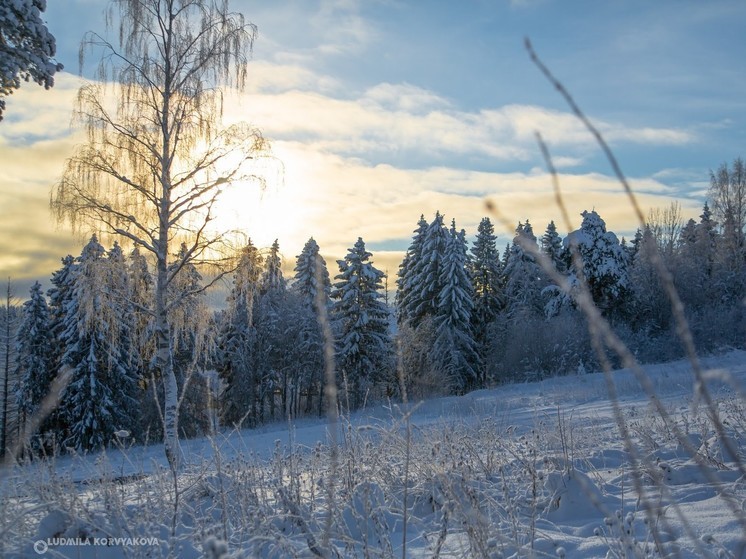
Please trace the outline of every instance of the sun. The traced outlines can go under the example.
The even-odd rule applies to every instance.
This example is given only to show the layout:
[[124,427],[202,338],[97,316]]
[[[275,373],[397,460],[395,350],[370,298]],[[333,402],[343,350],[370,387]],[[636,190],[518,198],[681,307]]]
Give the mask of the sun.
[[298,233],[299,208],[291,199],[290,193],[281,185],[260,184],[258,181],[233,183],[222,193],[214,210],[214,229],[221,232],[236,232],[249,238],[256,247],[263,248],[268,247],[278,238],[281,244],[296,244]]

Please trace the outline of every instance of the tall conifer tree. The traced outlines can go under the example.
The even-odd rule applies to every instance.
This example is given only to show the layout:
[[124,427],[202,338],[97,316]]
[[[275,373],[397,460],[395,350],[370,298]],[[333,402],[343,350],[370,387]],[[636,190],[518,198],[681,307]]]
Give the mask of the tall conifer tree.
[[[16,338],[16,374],[20,384],[17,391],[17,407],[21,428],[40,410],[40,406],[50,389],[55,376],[53,365],[53,339],[51,334],[49,308],[38,281],[31,286],[29,300],[24,303],[22,309],[22,320]],[[39,431],[43,433],[50,425],[42,425]]]
[[418,307],[421,301],[422,292],[416,283],[417,271],[422,266],[423,247],[428,224],[423,215],[421,215],[410,245],[398,270],[396,301],[398,323],[401,324],[411,319],[410,310]]
[[72,292],[66,310],[62,340],[65,350],[62,360],[72,371],[72,377],[60,405],[61,415],[67,429],[64,445],[83,451],[96,449],[112,444],[116,430],[131,430],[133,418],[135,384],[128,367],[129,351],[122,343],[125,333],[118,314],[115,300],[111,296],[104,249],[94,235],[82,251],[72,276]]
[[228,307],[225,313],[221,334],[220,349],[220,372],[226,384],[226,388],[223,393],[223,419],[230,424],[239,424],[245,417],[251,427],[260,422],[259,411],[260,389],[256,361],[256,331],[254,314],[256,302],[259,291],[259,282],[262,272],[262,257],[250,240],[243,250],[233,277],[233,286],[228,297]]
[[316,303],[320,298],[328,308],[331,285],[325,260],[321,257],[318,244],[311,237],[306,243],[297,259],[292,290],[299,298],[296,321],[300,329],[298,334],[299,342],[297,348],[300,359],[297,365],[301,373],[298,380],[302,386],[301,391],[307,394],[307,405],[310,412],[311,395],[316,394],[318,401],[318,411],[320,415],[323,410],[324,358],[323,337],[317,318]]
[[460,392],[478,385],[480,374],[479,357],[471,326],[471,321],[474,303],[472,282],[467,265],[467,248],[464,230],[457,232],[454,220],[450,229],[441,262],[438,282],[441,287],[437,295],[437,311],[435,315],[436,336],[433,351],[445,382],[450,386],[451,390]]
[[[502,264],[494,233],[494,228],[489,218],[484,217],[480,222],[474,244],[471,250],[470,268],[474,295],[474,307],[471,320],[474,337],[480,357],[480,361],[484,364],[489,344],[489,328],[505,305],[505,299],[502,281]],[[480,382],[485,383],[487,372],[483,366],[480,372]]]
[[383,300],[382,290],[384,273],[373,266],[370,260],[372,254],[366,250],[363,239],[359,238],[343,260],[338,260],[340,272],[337,276],[331,296],[334,301],[332,312],[338,327],[337,361],[349,385],[350,405],[353,409],[359,407],[375,384],[388,381],[391,368],[392,347],[388,332],[389,324],[389,311]]

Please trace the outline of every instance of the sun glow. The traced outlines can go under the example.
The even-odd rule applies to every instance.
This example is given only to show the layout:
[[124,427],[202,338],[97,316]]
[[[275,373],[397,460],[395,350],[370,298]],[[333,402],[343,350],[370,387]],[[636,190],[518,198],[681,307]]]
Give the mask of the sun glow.
[[252,243],[259,248],[269,247],[278,238],[282,248],[284,244],[296,245],[299,241],[298,220],[300,216],[300,208],[292,201],[289,191],[280,184],[262,184],[259,180],[233,183],[221,195],[214,211],[215,218],[213,228],[227,234],[233,234],[251,239]]

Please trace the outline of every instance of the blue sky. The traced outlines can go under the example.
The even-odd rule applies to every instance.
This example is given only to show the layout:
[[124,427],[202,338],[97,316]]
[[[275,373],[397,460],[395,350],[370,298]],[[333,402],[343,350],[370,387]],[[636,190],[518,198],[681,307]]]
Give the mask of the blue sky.
[[[534,137],[536,129],[544,135],[558,167],[572,213],[595,208],[617,234],[627,234],[636,227],[608,167],[591,138],[530,61],[522,44],[525,36],[607,137],[646,207],[662,206],[679,199],[686,218],[698,215],[705,196],[709,170],[745,154],[746,96],[746,4],[741,0],[686,1],[478,0],[459,2],[432,0],[232,0],[231,6],[260,28],[246,92],[231,96],[225,120],[247,120],[262,129],[282,166],[267,166],[268,189],[262,196],[238,191],[226,199],[225,226],[240,226],[263,246],[278,237],[286,257],[292,260],[308,237],[315,236],[328,260],[341,258],[359,235],[364,237],[381,267],[394,272],[421,212],[430,217],[438,209],[473,234],[489,196],[513,222],[529,218],[538,232],[559,215]],[[50,190],[79,137],[69,125],[73,98],[78,85],[78,45],[85,30],[104,31],[104,0],[50,1],[45,17],[58,42],[58,58],[67,68],[50,92],[28,84],[9,99],[5,119],[0,126],[0,167],[6,170],[0,194],[0,272],[24,283],[32,278],[46,279],[65,252],[79,253],[81,243],[63,227],[55,227],[47,207]],[[513,236],[500,230],[501,245]]]

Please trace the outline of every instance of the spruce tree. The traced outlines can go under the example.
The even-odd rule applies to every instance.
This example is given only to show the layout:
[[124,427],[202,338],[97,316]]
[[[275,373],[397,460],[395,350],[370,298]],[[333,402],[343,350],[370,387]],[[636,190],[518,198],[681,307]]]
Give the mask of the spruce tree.
[[689,251],[696,241],[696,223],[693,219],[689,219],[685,225],[682,228],[677,244],[677,249],[679,252],[684,251]]
[[139,390],[138,383],[139,375],[133,356],[133,336],[135,332],[135,321],[136,315],[132,308],[129,268],[126,258],[119,244],[115,241],[102,264],[102,286],[105,311],[100,310],[102,327],[115,332],[109,336],[108,342],[109,368],[113,371],[112,384],[114,405],[118,407],[119,416],[123,426],[130,430],[137,425]]
[[421,301],[421,291],[416,283],[416,277],[417,271],[422,264],[424,240],[428,226],[423,214],[421,215],[410,245],[406,252],[403,260],[399,267],[397,281],[396,279],[397,289],[396,296],[397,320],[400,325],[411,319],[410,310],[418,307]]
[[561,273],[565,272],[567,268],[568,259],[562,240],[557,231],[554,221],[552,220],[548,225],[544,234],[541,239],[541,247],[542,253],[546,256],[557,271]]
[[84,451],[96,449],[112,443],[117,430],[131,430],[135,383],[128,369],[128,348],[122,344],[124,331],[116,307],[116,303],[108,289],[108,270],[104,259],[105,251],[94,235],[78,257],[72,277],[72,293],[66,307],[62,340],[65,350],[61,362],[72,370],[72,376],[60,406],[61,416],[67,428],[65,446]]
[[[65,336],[66,324],[66,318],[71,307],[71,301],[73,297],[74,280],[78,265],[72,255],[68,255],[61,259],[62,267],[53,273],[51,279],[52,286],[48,291],[50,323],[50,331],[53,342],[50,354],[51,367],[56,378],[63,370],[63,360],[69,336]],[[59,407],[52,411],[46,421],[46,437],[53,446],[59,446],[63,441],[66,427],[62,412]]]
[[154,326],[152,314],[148,311],[153,298],[153,278],[146,258],[136,246],[130,253],[128,259],[128,289],[127,302],[128,312],[131,316],[130,351],[130,360],[132,375],[137,380],[139,407],[138,419],[134,438],[143,441],[150,437],[159,436],[162,431],[161,411],[159,405],[162,400],[161,383],[155,382],[154,371],[151,366],[155,351]]
[[314,239],[310,238],[297,258],[292,291],[300,299],[296,308],[296,322],[300,331],[297,333],[299,344],[296,348],[300,359],[297,364],[300,374],[298,380],[301,392],[306,394],[308,411],[310,411],[312,395],[316,395],[318,399],[318,414],[323,412],[324,359],[323,336],[317,319],[316,302],[319,297],[328,308],[331,287],[326,263],[320,254],[318,245]]
[[269,254],[266,259],[265,264],[265,270],[262,275],[261,284],[261,291],[268,292],[273,290],[281,292],[285,290],[285,280],[282,271],[282,262],[279,250],[279,244],[277,238],[271,246]]
[[337,260],[340,272],[337,276],[331,296],[334,302],[332,312],[338,330],[337,361],[345,379],[349,395],[349,407],[354,409],[362,405],[368,393],[377,384],[388,381],[391,368],[392,346],[388,331],[389,325],[389,311],[383,300],[382,290],[384,273],[373,266],[369,260],[372,254],[366,250],[363,239],[359,238],[343,260]]
[[77,266],[73,255],[66,255],[62,260],[62,267],[53,273],[51,279],[52,287],[48,290],[51,334],[55,342],[52,352],[52,366],[55,371],[60,371],[64,349],[62,338],[64,330],[64,321],[69,302],[72,297],[74,272]]
[[229,295],[221,333],[220,352],[220,371],[226,385],[223,395],[223,419],[231,424],[236,424],[245,419],[249,426],[255,426],[263,420],[262,406],[263,398],[263,380],[258,338],[258,328],[261,319],[257,312],[257,303],[265,284],[268,289],[267,274],[263,267],[263,258],[257,248],[249,241],[242,251],[233,279],[233,286]]
[[644,330],[655,333],[668,327],[671,319],[670,305],[665,293],[657,270],[652,261],[653,252],[658,250],[656,238],[650,227],[646,225],[643,230],[643,234],[633,261],[630,266],[631,310],[631,321],[636,329]]
[[[581,213],[583,219],[580,229],[570,233],[565,240],[566,245],[574,241],[583,264],[582,273],[595,303],[605,314],[613,314],[622,311],[630,288],[628,269],[629,258],[627,253],[623,250],[615,234],[607,230],[604,220],[594,211]],[[578,277],[580,271],[572,264],[570,270],[571,276]]]
[[283,273],[278,241],[275,240],[265,261],[264,269],[259,282],[259,290],[255,306],[256,345],[255,349],[258,368],[257,373],[261,381],[263,401],[269,404],[269,419],[276,419],[277,405],[275,394],[279,393],[281,397],[281,410],[292,416],[297,410],[298,398],[297,381],[294,368],[295,363],[293,351],[294,329],[291,323],[292,308],[288,303],[289,298]]
[[704,267],[706,277],[710,278],[713,274],[719,236],[717,230],[717,223],[713,220],[711,211],[706,201],[703,207],[703,212],[700,216],[700,221],[697,226],[695,231],[696,235],[695,248],[698,256]]
[[515,319],[523,315],[540,315],[543,311],[541,292],[544,286],[543,273],[533,253],[523,246],[528,243],[538,250],[537,242],[528,219],[525,224],[519,223],[516,229],[516,234],[510,247],[503,273],[506,298],[506,310],[509,319]]
[[136,246],[130,254],[128,269],[128,294],[127,298],[129,310],[132,314],[131,348],[133,369],[136,374],[139,384],[144,387],[149,380],[148,367],[155,350],[152,332],[153,327],[152,316],[146,310],[152,298],[153,280],[145,257]]
[[620,243],[626,254],[629,262],[633,262],[634,258],[638,251],[643,238],[643,231],[641,228],[637,228],[634,236],[631,241],[625,242],[624,238],[622,239],[623,243]]
[[18,325],[21,319],[21,309],[16,303],[13,297],[10,278],[8,278],[5,291],[4,303],[0,308],[0,360],[2,364],[2,381],[0,385],[2,392],[0,404],[0,457],[4,457],[10,445],[11,437],[11,430],[18,427],[18,410],[10,407],[15,399],[10,392],[18,388],[19,381],[14,369],[16,357],[15,349],[16,345]]
[[441,287],[437,295],[437,310],[434,321],[436,330],[433,352],[444,381],[452,391],[460,392],[476,386],[481,379],[479,357],[471,326],[474,298],[472,280],[468,271],[467,247],[464,231],[456,232],[455,219],[448,234],[447,241],[440,265],[438,283]]
[[[40,410],[40,405],[49,392],[55,376],[52,349],[54,344],[50,328],[50,316],[48,306],[38,281],[31,286],[29,299],[24,303],[22,309],[22,320],[16,336],[16,376],[20,382],[17,392],[17,407],[21,428]],[[42,440],[44,432],[50,427],[48,423],[43,425],[39,430]]]
[[[504,307],[505,301],[502,279],[502,265],[494,233],[494,228],[489,218],[485,217],[481,220],[471,253],[470,269],[473,286],[474,302],[471,320],[474,337],[482,363],[484,363],[489,344],[489,327]],[[486,381],[486,372],[483,367],[480,375],[482,383]]]
[[434,219],[425,230],[422,248],[422,256],[414,267],[412,276],[411,287],[416,294],[407,306],[406,312],[411,325],[416,328],[425,317],[434,317],[438,311],[438,299],[442,288],[441,271],[443,257],[450,239],[449,233],[443,222],[444,217],[437,211]]
[[469,264],[473,285],[475,305],[479,319],[475,324],[486,325],[495,318],[505,303],[501,280],[502,276],[502,269],[500,255],[497,248],[493,225],[489,219],[485,217],[481,220],[471,253],[471,258]]
[[[323,292],[322,299],[328,300],[331,287],[330,286],[329,274],[324,259],[320,256],[319,247],[314,239],[310,238],[304,246],[300,255],[298,255],[295,270],[293,289],[302,296],[304,304],[310,308],[314,308],[317,297],[318,290],[322,288]],[[321,285],[319,285],[319,279],[320,277]]]

